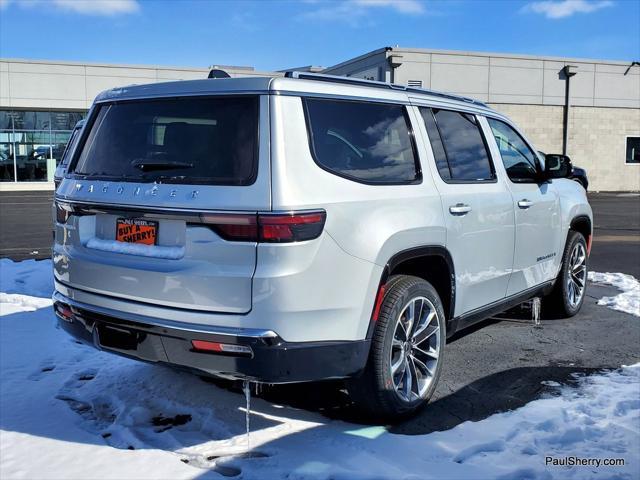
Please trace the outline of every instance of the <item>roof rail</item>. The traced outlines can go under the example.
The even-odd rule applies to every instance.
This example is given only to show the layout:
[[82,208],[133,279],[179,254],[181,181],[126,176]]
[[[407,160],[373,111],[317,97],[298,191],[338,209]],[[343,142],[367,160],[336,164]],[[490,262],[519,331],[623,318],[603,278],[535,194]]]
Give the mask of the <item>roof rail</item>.
[[331,75],[318,73],[295,71],[286,71],[284,77],[290,78],[310,80],[364,86],[372,88],[381,88],[405,91],[405,92],[423,94],[464,102],[486,107],[486,104],[477,100],[467,97],[425,89],[424,88],[410,87],[385,82],[369,80],[359,78]]

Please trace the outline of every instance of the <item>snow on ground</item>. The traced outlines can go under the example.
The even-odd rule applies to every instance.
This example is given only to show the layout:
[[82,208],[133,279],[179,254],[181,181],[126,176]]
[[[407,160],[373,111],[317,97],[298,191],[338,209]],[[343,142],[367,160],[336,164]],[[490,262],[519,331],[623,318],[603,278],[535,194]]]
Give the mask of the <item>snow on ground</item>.
[[588,272],[588,278],[591,282],[612,285],[623,292],[615,296],[603,297],[598,301],[598,305],[604,305],[610,308],[640,317],[640,282],[631,275],[620,273],[608,273]]
[[[251,455],[235,455],[246,449],[244,397],[190,375],[118,357],[78,344],[55,326],[48,298],[51,292],[50,261],[15,263],[0,259],[0,430],[0,479],[21,478],[223,478],[222,474],[243,478],[334,479],[501,478],[505,479],[640,478],[640,365],[578,379],[578,388],[555,385],[555,394],[532,402],[516,411],[498,414],[478,422],[466,422],[448,431],[419,436],[392,435],[381,426],[363,426],[328,419],[319,414],[253,399],[251,413]],[[545,456],[591,459],[624,458],[625,466],[545,466]]]

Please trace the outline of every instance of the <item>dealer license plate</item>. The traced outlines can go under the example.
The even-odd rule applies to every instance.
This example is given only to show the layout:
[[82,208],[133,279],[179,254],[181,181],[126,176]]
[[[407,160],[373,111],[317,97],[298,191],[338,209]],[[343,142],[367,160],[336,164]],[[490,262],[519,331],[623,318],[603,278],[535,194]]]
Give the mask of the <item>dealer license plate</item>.
[[151,245],[155,245],[157,240],[158,222],[141,219],[118,218],[116,228],[116,240],[121,242]]

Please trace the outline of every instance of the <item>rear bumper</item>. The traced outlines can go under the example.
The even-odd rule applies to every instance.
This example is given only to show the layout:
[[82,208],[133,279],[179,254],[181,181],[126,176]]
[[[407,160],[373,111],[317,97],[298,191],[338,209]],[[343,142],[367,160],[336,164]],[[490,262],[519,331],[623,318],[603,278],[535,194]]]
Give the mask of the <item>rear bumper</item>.
[[[55,292],[53,296],[54,308],[60,327],[77,339],[98,349],[148,362],[165,364],[223,378],[244,379],[266,383],[289,383],[348,377],[356,374],[365,367],[369,351],[369,341],[284,342],[274,331],[221,327],[208,327],[128,314],[81,303]],[[248,347],[251,351],[245,353],[205,352],[194,349],[192,340],[212,342]]]

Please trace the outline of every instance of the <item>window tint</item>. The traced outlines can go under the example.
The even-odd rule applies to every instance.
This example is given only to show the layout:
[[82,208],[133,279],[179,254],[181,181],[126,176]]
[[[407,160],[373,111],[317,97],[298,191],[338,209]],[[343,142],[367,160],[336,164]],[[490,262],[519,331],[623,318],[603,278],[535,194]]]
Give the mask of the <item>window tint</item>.
[[640,164],[640,137],[627,137],[626,142],[626,164]]
[[451,181],[476,181],[491,180],[495,177],[489,157],[476,117],[470,114],[452,111],[433,109],[433,113],[447,159]]
[[316,161],[324,168],[340,175],[367,183],[393,184],[413,182],[420,179],[420,172],[412,144],[407,117],[403,106],[399,105],[308,98],[304,100],[309,128],[312,148]]
[[422,107],[420,109],[427,131],[434,155],[437,168],[442,179],[446,181],[451,179],[451,173],[442,141],[431,109]]
[[79,139],[81,130],[82,129],[78,128],[73,130],[64,150],[62,156],[62,165],[67,166],[75,149]]
[[75,173],[93,178],[116,179],[122,181],[152,182],[156,181],[187,184],[194,183],[226,185],[247,185],[253,183],[257,168],[257,143],[258,109],[257,97],[199,98],[185,98],[139,101],[102,105],[98,112],[75,168]]
[[488,121],[500,152],[504,166],[510,179],[515,182],[527,182],[536,181],[537,177],[537,156],[529,147],[515,130],[504,122],[489,117]]

